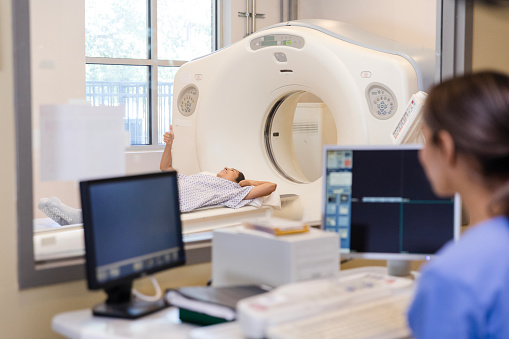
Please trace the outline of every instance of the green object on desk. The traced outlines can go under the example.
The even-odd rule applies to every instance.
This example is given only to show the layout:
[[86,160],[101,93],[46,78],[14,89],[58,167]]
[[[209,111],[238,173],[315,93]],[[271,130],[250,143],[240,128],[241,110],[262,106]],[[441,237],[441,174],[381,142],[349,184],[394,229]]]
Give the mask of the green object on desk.
[[212,316],[206,314],[185,309],[179,307],[179,317],[182,322],[185,322],[204,326],[213,325],[221,323],[228,322],[228,320]]

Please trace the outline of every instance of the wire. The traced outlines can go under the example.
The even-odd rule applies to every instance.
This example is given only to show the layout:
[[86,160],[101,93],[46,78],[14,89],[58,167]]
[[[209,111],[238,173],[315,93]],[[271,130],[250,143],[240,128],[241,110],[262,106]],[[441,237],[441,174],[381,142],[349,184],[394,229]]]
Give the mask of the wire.
[[353,260],[353,258],[349,258],[347,259],[341,260],[340,265],[344,264],[352,260]]
[[154,302],[160,300],[162,297],[162,292],[159,284],[155,278],[155,277],[151,275],[149,277],[154,287],[155,291],[155,295],[153,296],[149,296],[137,291],[135,288],[132,288],[132,294],[141,300],[149,302]]

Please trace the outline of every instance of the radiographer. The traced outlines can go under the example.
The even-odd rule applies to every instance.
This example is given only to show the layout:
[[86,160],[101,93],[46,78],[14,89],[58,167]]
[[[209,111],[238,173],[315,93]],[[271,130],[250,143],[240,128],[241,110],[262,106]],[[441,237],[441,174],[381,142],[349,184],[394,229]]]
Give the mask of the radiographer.
[[452,196],[456,191],[460,194],[465,208],[469,212],[472,226],[463,234],[459,242],[447,244],[439,253],[437,259],[424,267],[418,285],[415,297],[408,314],[409,324],[415,338],[509,338],[509,109],[509,76],[494,72],[482,72],[456,78],[439,84],[430,91],[423,110],[425,125],[423,131],[427,143],[418,155],[435,192],[441,196]]

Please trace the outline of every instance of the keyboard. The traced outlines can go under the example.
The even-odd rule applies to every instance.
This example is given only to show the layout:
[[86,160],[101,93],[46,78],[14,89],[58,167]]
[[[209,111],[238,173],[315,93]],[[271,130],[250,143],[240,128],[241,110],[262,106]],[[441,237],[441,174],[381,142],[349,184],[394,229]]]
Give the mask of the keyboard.
[[406,312],[413,295],[409,291],[398,295],[387,297],[361,304],[345,307],[304,318],[271,326],[267,330],[267,337],[271,339],[337,339],[341,338],[356,339],[376,338],[380,339],[411,338],[411,333],[407,325]]
[[[259,339],[267,337],[272,338],[303,338],[310,339],[321,338],[320,335],[311,335],[305,331],[313,329],[322,331],[322,323],[328,319],[337,326],[348,326],[337,320],[347,316],[360,319],[362,328],[367,327],[369,317],[376,317],[375,303],[389,303],[381,308],[393,308],[394,318],[387,320],[387,324],[394,324],[397,330],[406,330],[401,334],[407,334],[405,314],[406,308],[410,301],[414,285],[414,280],[392,276],[358,268],[342,272],[337,278],[322,279],[292,283],[278,287],[267,293],[241,300],[237,305],[237,318],[246,337]],[[384,311],[379,316],[389,316],[389,313]],[[341,336],[332,335],[331,338],[341,338]],[[361,333],[359,337],[370,337]],[[359,307],[359,317],[355,313]],[[270,328],[272,336],[267,336]],[[401,299],[400,304],[394,302]],[[322,338],[329,338],[327,334]],[[351,338],[348,334],[344,338]],[[295,327],[296,331],[290,330]]]

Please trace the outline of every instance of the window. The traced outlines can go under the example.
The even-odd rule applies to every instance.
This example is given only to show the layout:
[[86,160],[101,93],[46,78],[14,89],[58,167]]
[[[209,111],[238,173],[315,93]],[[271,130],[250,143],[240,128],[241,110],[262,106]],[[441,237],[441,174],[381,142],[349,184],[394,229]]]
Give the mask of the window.
[[93,105],[125,105],[124,125],[130,133],[131,146],[155,146],[163,144],[162,135],[168,130],[171,123],[171,109],[174,76],[181,65],[190,60],[211,53],[215,48],[215,0],[86,0],[85,18],[86,46],[86,99]]

